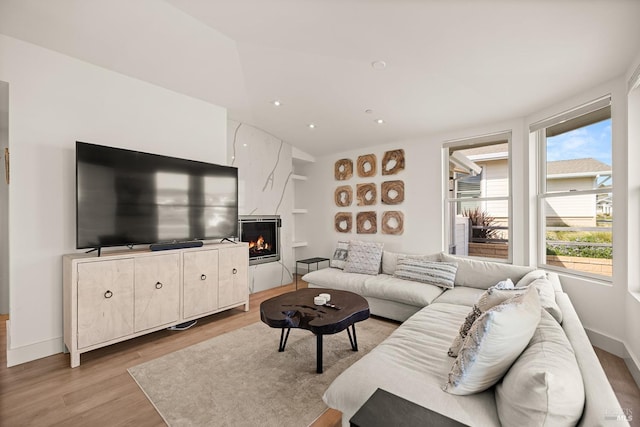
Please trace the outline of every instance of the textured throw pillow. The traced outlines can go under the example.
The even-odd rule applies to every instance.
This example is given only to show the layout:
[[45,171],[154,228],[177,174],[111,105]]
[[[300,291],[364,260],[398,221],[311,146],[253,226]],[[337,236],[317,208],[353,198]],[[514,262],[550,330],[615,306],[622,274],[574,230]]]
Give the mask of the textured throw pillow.
[[341,269],[344,269],[348,253],[349,242],[343,241],[338,241],[334,253],[330,262],[330,267]]
[[399,258],[405,257],[430,261],[434,261],[435,262],[440,261],[440,253],[431,254],[425,255],[411,255],[407,254],[390,252],[385,250],[382,257],[382,273],[389,275],[393,275],[397,267],[397,263]]
[[[457,357],[465,339],[474,322],[484,313],[493,307],[513,297],[524,293],[524,290],[514,291],[512,280],[508,279],[500,282],[494,286],[490,288],[481,295],[476,304],[472,308],[471,312],[467,316],[448,351],[448,355],[452,357]],[[512,287],[508,287],[510,282]],[[502,288],[504,285],[505,289]]]
[[357,273],[373,275],[377,275],[379,272],[381,262],[383,247],[382,243],[355,241],[349,241],[347,260],[344,269],[345,272]]
[[410,257],[399,257],[394,275],[394,277],[402,279],[416,281],[431,284],[446,289],[452,289],[454,286],[454,281],[458,264],[452,263],[436,262]]
[[549,314],[543,310],[540,322],[528,346],[511,367],[495,390],[496,406],[501,425],[574,426],[582,415],[585,398],[583,379],[571,345],[562,328]]
[[467,395],[480,392],[496,384],[526,347],[533,335],[540,320],[541,309],[537,291],[531,287],[527,292],[512,298],[492,308],[480,316],[473,325],[450,371],[447,383],[443,386],[443,390],[449,393],[459,395]]

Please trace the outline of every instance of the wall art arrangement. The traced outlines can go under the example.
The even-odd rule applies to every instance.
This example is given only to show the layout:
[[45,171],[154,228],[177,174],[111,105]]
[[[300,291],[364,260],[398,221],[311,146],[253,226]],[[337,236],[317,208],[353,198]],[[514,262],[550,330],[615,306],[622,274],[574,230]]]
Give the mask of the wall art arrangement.
[[[375,206],[378,202],[378,193],[381,205],[400,205],[405,199],[404,180],[389,180],[380,182],[379,192],[376,182],[360,182],[349,185],[338,185],[334,193],[334,201],[336,206],[343,208],[355,205],[359,207],[368,207]],[[376,234],[378,230],[378,217],[380,217],[380,229],[382,234],[401,235],[404,230],[404,216],[402,212],[397,210],[379,212],[375,210],[355,212],[356,234]],[[405,169],[405,156],[403,148],[384,152],[380,168],[382,176],[396,175]],[[358,157],[355,163],[357,178],[371,178],[376,176],[378,171],[376,154],[365,154]],[[334,173],[336,181],[347,181],[354,177],[354,163],[352,159],[344,158],[335,162]],[[353,229],[353,213],[341,211],[335,214],[334,222],[336,231],[342,233],[351,233]]]

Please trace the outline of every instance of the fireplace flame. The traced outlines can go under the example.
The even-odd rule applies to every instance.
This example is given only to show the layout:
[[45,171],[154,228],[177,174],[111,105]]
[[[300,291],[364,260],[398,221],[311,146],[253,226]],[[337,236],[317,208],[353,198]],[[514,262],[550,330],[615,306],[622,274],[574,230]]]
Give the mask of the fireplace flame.
[[259,251],[269,250],[271,249],[271,245],[265,241],[262,235],[258,237],[257,241],[250,241],[249,244],[249,248],[250,250]]

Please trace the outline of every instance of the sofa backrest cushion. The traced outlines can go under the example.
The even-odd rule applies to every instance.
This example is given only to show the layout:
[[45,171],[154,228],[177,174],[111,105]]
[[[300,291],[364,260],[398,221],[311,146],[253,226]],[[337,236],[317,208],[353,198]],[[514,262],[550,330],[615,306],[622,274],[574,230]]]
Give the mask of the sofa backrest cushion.
[[440,253],[441,260],[445,262],[454,262],[458,264],[458,267],[455,280],[455,286],[466,286],[483,289],[487,289],[499,282],[509,278],[516,283],[529,272],[533,270],[533,268],[493,262],[482,261],[450,255],[445,253]]
[[383,247],[383,243],[357,241],[356,239],[349,242],[347,258],[344,269],[345,272],[375,275],[379,273],[382,256]]
[[495,393],[498,415],[503,426],[522,425],[524,419],[528,425],[575,425],[581,417],[585,400],[584,386],[581,373],[571,344],[561,327],[550,314],[543,310],[540,322],[528,346],[505,375],[501,383],[496,386]]
[[533,288],[529,288],[525,293],[512,298],[490,309],[479,317],[473,324],[466,339],[450,371],[447,383],[442,387],[446,392],[458,395],[467,395],[477,393],[487,389],[498,382],[526,347],[533,335],[540,320],[541,309],[537,291]]

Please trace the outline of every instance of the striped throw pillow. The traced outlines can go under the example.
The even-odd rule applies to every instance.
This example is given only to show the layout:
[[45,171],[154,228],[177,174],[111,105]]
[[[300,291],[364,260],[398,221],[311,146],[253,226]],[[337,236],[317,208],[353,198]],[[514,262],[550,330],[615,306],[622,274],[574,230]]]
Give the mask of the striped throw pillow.
[[394,276],[401,279],[416,281],[434,285],[447,289],[453,289],[454,283],[457,267],[457,263],[441,262],[435,262],[412,258],[399,258]]

